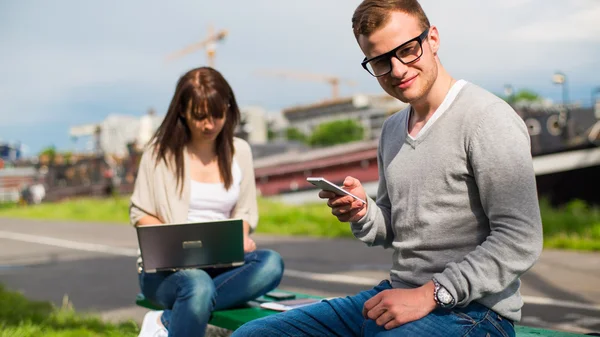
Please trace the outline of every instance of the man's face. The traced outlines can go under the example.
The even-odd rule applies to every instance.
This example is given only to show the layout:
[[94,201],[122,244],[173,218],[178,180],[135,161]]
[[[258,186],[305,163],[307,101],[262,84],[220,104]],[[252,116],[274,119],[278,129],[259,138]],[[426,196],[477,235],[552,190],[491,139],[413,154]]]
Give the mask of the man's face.
[[[391,71],[387,74],[377,78],[382,88],[390,95],[406,103],[417,103],[427,95],[437,78],[438,69],[435,57],[439,44],[437,29],[430,27],[429,37],[422,41],[422,55],[418,60],[409,64],[403,64],[397,57],[391,57]],[[386,53],[420,35],[423,31],[416,18],[402,12],[395,11],[390,14],[387,24],[369,36],[359,35],[358,40],[359,45],[367,59]]]

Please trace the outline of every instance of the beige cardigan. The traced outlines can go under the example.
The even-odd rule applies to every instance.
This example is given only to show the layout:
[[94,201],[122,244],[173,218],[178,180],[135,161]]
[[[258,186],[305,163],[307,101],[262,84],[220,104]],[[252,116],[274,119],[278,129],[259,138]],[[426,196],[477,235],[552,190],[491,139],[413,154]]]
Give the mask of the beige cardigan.
[[[186,223],[187,219],[190,200],[190,172],[188,155],[184,155],[185,175],[183,182],[183,193],[180,192],[174,170],[169,169],[162,159],[157,165],[153,151],[154,147],[148,147],[142,155],[130,205],[130,224],[135,225],[143,216],[150,215],[155,217],[165,224]],[[253,163],[251,149],[247,142],[239,138],[234,138],[234,157],[242,172],[242,179],[240,185],[240,195],[230,218],[237,218],[245,220],[250,226],[251,231],[255,230],[258,220],[257,198]]]

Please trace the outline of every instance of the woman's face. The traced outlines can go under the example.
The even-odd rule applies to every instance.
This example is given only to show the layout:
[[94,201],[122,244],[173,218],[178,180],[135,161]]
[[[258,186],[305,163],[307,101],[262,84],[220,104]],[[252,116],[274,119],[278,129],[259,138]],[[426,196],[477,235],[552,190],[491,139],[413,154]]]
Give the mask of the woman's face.
[[224,126],[226,119],[226,114],[225,112],[221,118],[216,118],[208,114],[203,119],[197,119],[191,112],[189,109],[185,116],[186,123],[191,132],[192,138],[193,140],[202,141],[214,141],[222,130]]

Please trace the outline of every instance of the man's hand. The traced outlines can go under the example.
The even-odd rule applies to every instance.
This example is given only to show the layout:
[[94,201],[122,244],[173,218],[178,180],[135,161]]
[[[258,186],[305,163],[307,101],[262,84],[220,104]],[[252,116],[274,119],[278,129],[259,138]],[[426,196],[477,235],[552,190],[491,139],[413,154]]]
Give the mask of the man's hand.
[[244,236],[244,252],[247,253],[251,252],[255,250],[256,250],[256,245],[252,238],[249,237],[251,236],[245,235]]
[[388,330],[410,322],[418,320],[426,316],[436,308],[436,304],[434,298],[434,286],[432,280],[426,284],[418,288],[412,289],[394,289],[384,290],[365,302],[363,309],[363,317],[370,319],[375,320],[377,325],[382,326]]
[[[332,214],[336,216],[340,222],[355,222],[361,219],[366,213],[367,209],[367,205],[360,201],[356,200],[351,196],[337,196],[335,193],[327,191],[319,191],[319,197],[323,199],[329,199],[327,205],[332,208]],[[359,180],[349,176],[345,179],[342,188],[364,200],[366,200],[366,194]]]

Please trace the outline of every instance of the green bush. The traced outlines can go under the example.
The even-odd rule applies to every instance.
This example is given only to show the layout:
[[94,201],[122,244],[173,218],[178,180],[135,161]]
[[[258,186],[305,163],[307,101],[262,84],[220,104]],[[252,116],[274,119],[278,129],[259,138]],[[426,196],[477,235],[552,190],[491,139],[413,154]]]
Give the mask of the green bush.
[[340,120],[319,124],[310,136],[308,140],[309,144],[315,146],[328,146],[362,140],[364,135],[364,127],[358,122],[352,119]]
[[298,141],[303,143],[307,141],[307,136],[298,129],[293,127],[291,127],[286,129],[286,139],[290,141]]
[[540,204],[544,234],[544,242],[546,247],[551,248],[562,248],[600,251],[600,207],[591,207],[581,200],[576,200],[571,202],[560,208],[553,208],[547,201],[542,200]]

